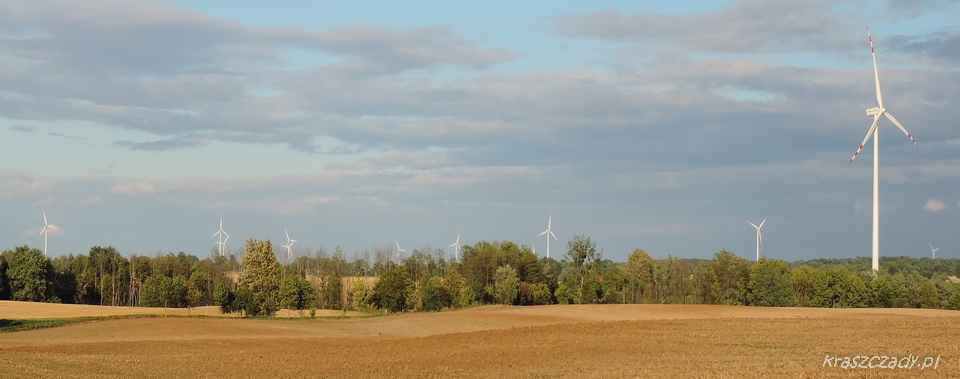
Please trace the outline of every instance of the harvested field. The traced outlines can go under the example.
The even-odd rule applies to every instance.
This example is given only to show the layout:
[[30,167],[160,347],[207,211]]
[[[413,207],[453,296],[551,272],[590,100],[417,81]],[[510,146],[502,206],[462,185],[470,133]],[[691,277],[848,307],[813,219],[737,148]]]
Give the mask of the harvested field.
[[[152,318],[122,319],[77,324],[56,328],[0,334],[0,377],[71,376],[254,376],[277,377],[327,376],[336,377],[380,376],[487,377],[505,376],[636,377],[717,376],[729,377],[930,375],[951,377],[960,374],[960,330],[954,326],[960,319],[960,312],[906,309],[835,309],[767,308],[702,305],[610,305],[562,306],[514,307],[493,306],[438,313],[420,313],[368,318],[305,320],[257,320],[201,318]],[[822,367],[825,354],[942,355],[938,370],[846,370]],[[7,318],[0,308],[0,318]]]

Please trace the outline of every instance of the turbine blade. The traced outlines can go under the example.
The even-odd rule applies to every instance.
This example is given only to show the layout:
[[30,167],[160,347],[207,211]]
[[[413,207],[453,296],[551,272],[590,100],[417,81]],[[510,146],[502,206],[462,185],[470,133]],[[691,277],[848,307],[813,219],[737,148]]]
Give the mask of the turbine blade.
[[764,226],[766,219],[764,218],[761,222],[759,226],[759,228],[762,228]]
[[49,224],[48,223],[47,217],[44,210],[43,212],[42,210],[42,214],[43,222],[45,226]]
[[875,115],[873,121],[871,125],[868,129],[864,138],[860,145],[858,147],[855,153],[850,157],[850,162],[854,161],[862,152],[864,148],[864,146],[869,140],[873,134],[877,127],[879,119],[879,115]]
[[546,235],[549,231],[550,230],[546,230],[538,234],[538,236],[542,236]]
[[752,226],[753,228],[757,229],[758,227],[757,225],[753,223],[748,221],[748,224]]
[[558,240],[558,239],[555,234],[551,231],[550,230],[550,235],[554,240]]
[[881,108],[883,108],[883,104],[882,93],[880,87],[878,67],[876,54],[876,50],[874,46],[874,42],[868,26],[867,30],[868,42],[871,52],[872,58],[875,77],[875,92],[878,105]]
[[890,113],[885,111],[884,115],[899,129],[904,133],[911,142],[916,143],[918,142],[913,135]]

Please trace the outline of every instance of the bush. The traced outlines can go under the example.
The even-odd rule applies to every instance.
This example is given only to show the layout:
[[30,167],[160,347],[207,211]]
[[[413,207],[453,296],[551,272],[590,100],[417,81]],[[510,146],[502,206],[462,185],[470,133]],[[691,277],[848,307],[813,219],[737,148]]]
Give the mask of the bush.
[[523,305],[541,305],[550,304],[551,300],[551,295],[548,286],[544,283],[533,283],[521,282],[519,288],[519,295],[520,299],[519,303]]

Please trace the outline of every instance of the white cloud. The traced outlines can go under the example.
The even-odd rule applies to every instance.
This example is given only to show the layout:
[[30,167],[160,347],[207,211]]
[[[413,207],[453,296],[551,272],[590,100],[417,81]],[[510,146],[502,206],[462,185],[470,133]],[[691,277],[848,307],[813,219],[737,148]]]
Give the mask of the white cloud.
[[933,198],[927,200],[927,201],[923,208],[925,210],[932,213],[938,213],[944,211],[946,208],[946,204],[941,200]]

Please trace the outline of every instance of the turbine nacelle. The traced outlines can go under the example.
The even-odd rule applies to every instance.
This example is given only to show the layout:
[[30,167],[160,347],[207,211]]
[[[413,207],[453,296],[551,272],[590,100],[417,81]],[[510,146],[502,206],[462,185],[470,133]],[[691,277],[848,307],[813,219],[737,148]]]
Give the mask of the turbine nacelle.
[[873,107],[865,110],[865,112],[867,116],[876,117],[885,113],[887,111],[883,108],[877,107]]

